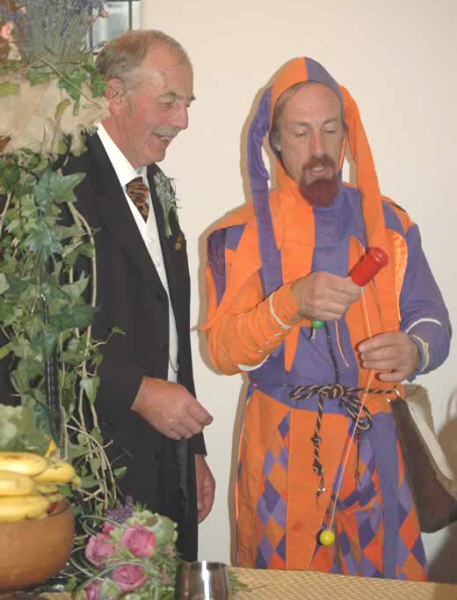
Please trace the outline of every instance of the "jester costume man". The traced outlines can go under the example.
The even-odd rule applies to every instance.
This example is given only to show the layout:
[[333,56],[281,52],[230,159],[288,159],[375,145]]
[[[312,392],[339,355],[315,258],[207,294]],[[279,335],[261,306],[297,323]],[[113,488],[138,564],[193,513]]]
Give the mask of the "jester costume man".
[[[384,332],[404,332],[401,337],[417,346],[418,367],[409,377],[437,368],[449,353],[450,325],[447,311],[422,250],[418,228],[401,208],[388,199],[381,197],[371,153],[355,102],[345,88],[339,86],[321,65],[310,59],[298,58],[286,65],[263,95],[248,135],[248,163],[253,203],[242,207],[221,221],[208,238],[208,318],[205,326],[213,365],[226,374],[246,372],[250,381],[240,446],[236,497],[239,564],[246,567],[319,570],[335,573],[421,580],[426,578],[426,563],[417,518],[397,438],[389,400],[405,392],[400,384],[380,380],[374,370],[364,368],[358,352],[359,344]],[[337,96],[345,125],[344,141],[336,146],[340,156],[333,200],[328,206],[311,205],[289,174],[270,135],[275,105],[287,88],[307,81],[323,84]],[[321,329],[304,317],[297,321],[297,301],[292,289],[294,281],[320,271],[344,278],[372,247],[383,249],[390,261],[365,288],[341,318],[327,321]],[[268,174],[262,162],[261,145],[267,132],[277,160],[277,188],[268,192]],[[356,167],[356,187],[341,182],[341,169],[347,142]],[[326,546],[318,534],[324,530],[332,531],[336,542]]]

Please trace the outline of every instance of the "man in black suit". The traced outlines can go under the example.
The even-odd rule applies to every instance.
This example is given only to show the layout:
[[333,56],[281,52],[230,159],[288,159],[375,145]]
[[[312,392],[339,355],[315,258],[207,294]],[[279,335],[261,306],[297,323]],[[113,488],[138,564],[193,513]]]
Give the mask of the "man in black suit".
[[[85,172],[86,176],[76,191],[78,209],[95,231],[98,312],[94,324],[94,337],[109,341],[102,346],[103,360],[99,370],[100,382],[96,405],[104,438],[114,440],[109,450],[114,466],[127,466],[126,475],[118,481],[121,490],[154,511],[167,515],[178,523],[178,548],[186,561],[197,558],[197,523],[207,516],[213,503],[215,483],[204,457],[203,429],[213,418],[196,399],[192,371],[190,339],[190,286],[185,241],[177,219],[173,187],[157,165],[165,156],[167,147],[178,133],[188,127],[188,109],[193,99],[193,74],[189,59],[182,47],[168,35],[155,31],[128,32],[105,47],[96,61],[106,80],[109,114],[88,141],[86,153],[69,161],[65,172]],[[114,326],[122,329],[124,334],[109,335]]]

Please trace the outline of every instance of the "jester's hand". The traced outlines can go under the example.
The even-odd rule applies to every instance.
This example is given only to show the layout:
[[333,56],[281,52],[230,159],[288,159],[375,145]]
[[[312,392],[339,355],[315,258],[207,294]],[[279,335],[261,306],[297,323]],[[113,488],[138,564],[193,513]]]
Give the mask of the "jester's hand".
[[358,348],[360,355],[361,364],[365,368],[380,372],[379,379],[386,382],[400,382],[409,377],[418,367],[421,361],[421,356],[418,348],[405,332],[392,332],[390,333],[383,333],[361,343]]

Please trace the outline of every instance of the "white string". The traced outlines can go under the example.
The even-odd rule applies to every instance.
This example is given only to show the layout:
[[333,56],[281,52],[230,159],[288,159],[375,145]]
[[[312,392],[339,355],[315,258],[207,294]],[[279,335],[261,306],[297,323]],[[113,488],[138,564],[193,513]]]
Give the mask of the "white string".
[[[373,376],[374,376],[375,370],[370,370],[368,379],[359,410],[353,429],[352,434],[349,440],[346,453],[342,465],[339,478],[336,486],[332,509],[328,529],[333,531],[333,526],[337,503],[342,484],[343,479],[353,442],[366,400]],[[370,323],[366,303],[364,290],[363,287],[361,297],[365,324],[368,335],[368,340],[372,338]]]

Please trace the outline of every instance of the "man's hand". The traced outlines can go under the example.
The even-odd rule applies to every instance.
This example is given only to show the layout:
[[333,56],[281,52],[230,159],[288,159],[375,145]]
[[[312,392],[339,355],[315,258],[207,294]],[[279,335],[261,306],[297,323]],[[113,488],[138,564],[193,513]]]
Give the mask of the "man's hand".
[[213,418],[206,410],[182,385],[155,378],[143,377],[142,383],[133,403],[131,409],[136,412],[152,426],[166,436],[174,440],[187,439],[201,432],[203,428],[211,423]]
[[372,369],[376,371],[385,371],[378,376],[381,381],[392,382],[400,382],[410,376],[419,366],[421,359],[419,350],[406,333],[402,332],[393,332],[389,333],[383,333],[361,343],[358,348],[360,355],[363,367],[367,369]]
[[195,458],[197,495],[198,523],[202,522],[207,516],[211,510],[214,501],[215,489],[215,481],[210,469],[206,462],[204,455],[196,455]]
[[327,272],[315,272],[303,278],[296,280],[292,285],[292,290],[299,305],[299,310],[297,316],[297,320],[304,317],[310,320],[338,320],[346,313],[349,308],[358,298],[361,292],[360,287],[353,283],[350,277],[342,278]]

